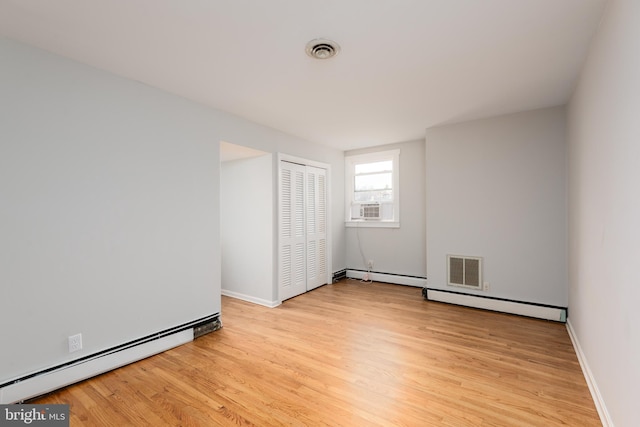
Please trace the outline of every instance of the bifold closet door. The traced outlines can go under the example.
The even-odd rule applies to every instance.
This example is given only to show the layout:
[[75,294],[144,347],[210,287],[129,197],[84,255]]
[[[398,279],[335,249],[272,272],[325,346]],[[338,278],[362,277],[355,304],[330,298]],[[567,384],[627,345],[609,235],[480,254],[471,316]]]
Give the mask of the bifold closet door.
[[306,244],[307,254],[306,258],[307,278],[307,291],[327,283],[327,248],[326,227],[327,219],[326,196],[326,170],[319,168],[308,166],[306,168],[306,186],[307,190],[306,195]]
[[280,299],[285,300],[327,283],[328,273],[327,246],[327,178],[325,169],[281,161],[279,184],[280,199],[279,220],[279,282]]
[[279,260],[279,277],[280,299],[284,300],[300,294],[306,292],[306,242],[305,219],[305,182],[306,166],[282,161],[280,167],[280,210],[279,227],[280,237]]

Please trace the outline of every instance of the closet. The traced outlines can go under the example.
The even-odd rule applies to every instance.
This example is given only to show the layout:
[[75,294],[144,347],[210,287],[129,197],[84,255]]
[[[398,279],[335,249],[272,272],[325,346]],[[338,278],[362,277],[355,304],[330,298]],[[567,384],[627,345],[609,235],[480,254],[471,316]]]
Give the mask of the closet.
[[278,279],[279,297],[281,301],[298,295],[329,282],[329,273],[327,227],[328,220],[327,197],[327,169],[311,165],[284,160],[279,160],[279,223]]

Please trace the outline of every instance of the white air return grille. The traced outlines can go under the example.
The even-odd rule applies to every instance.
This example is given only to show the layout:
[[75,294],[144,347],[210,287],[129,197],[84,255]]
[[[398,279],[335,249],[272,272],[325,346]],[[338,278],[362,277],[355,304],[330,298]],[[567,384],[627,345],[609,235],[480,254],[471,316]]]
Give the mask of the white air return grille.
[[472,257],[451,255],[447,255],[448,283],[449,285],[477,289],[481,289],[482,277],[482,257]]
[[380,219],[380,203],[364,203],[360,205],[360,217],[364,219]]

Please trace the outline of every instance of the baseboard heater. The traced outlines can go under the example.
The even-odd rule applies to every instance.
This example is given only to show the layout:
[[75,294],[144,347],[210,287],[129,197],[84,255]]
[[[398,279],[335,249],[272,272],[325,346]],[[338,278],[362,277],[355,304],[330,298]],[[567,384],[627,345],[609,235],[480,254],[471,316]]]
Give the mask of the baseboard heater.
[[542,304],[517,301],[486,296],[473,295],[457,292],[435,289],[423,288],[422,294],[425,299],[435,301],[470,307],[525,316],[561,322],[565,323],[567,318],[567,308]]
[[364,270],[348,269],[346,271],[346,277],[350,278],[363,279],[367,278],[372,281],[395,284],[418,287],[424,287],[426,283],[426,277],[405,275],[390,273],[376,272]]
[[23,401],[89,378],[151,356],[191,341],[196,337],[221,328],[220,313],[211,315],[165,330],[62,364],[55,366],[17,378],[0,385],[0,404],[9,404]]
[[338,281],[347,277],[346,275],[347,270],[346,269],[342,269],[333,273],[332,278],[332,280],[334,283]]

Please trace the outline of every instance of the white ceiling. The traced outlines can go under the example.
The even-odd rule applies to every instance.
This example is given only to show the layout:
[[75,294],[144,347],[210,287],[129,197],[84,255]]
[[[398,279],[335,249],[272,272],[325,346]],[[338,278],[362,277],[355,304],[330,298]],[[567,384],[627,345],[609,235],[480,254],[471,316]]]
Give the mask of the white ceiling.
[[226,162],[256,157],[268,154],[268,153],[258,150],[252,149],[252,148],[234,144],[224,141],[220,141],[220,162]]
[[[196,101],[318,143],[348,149],[423,138],[426,127],[567,103],[604,7],[606,0],[152,0],[0,0],[0,34]],[[320,36],[338,41],[343,51],[331,60],[314,60],[305,55],[305,43]]]

